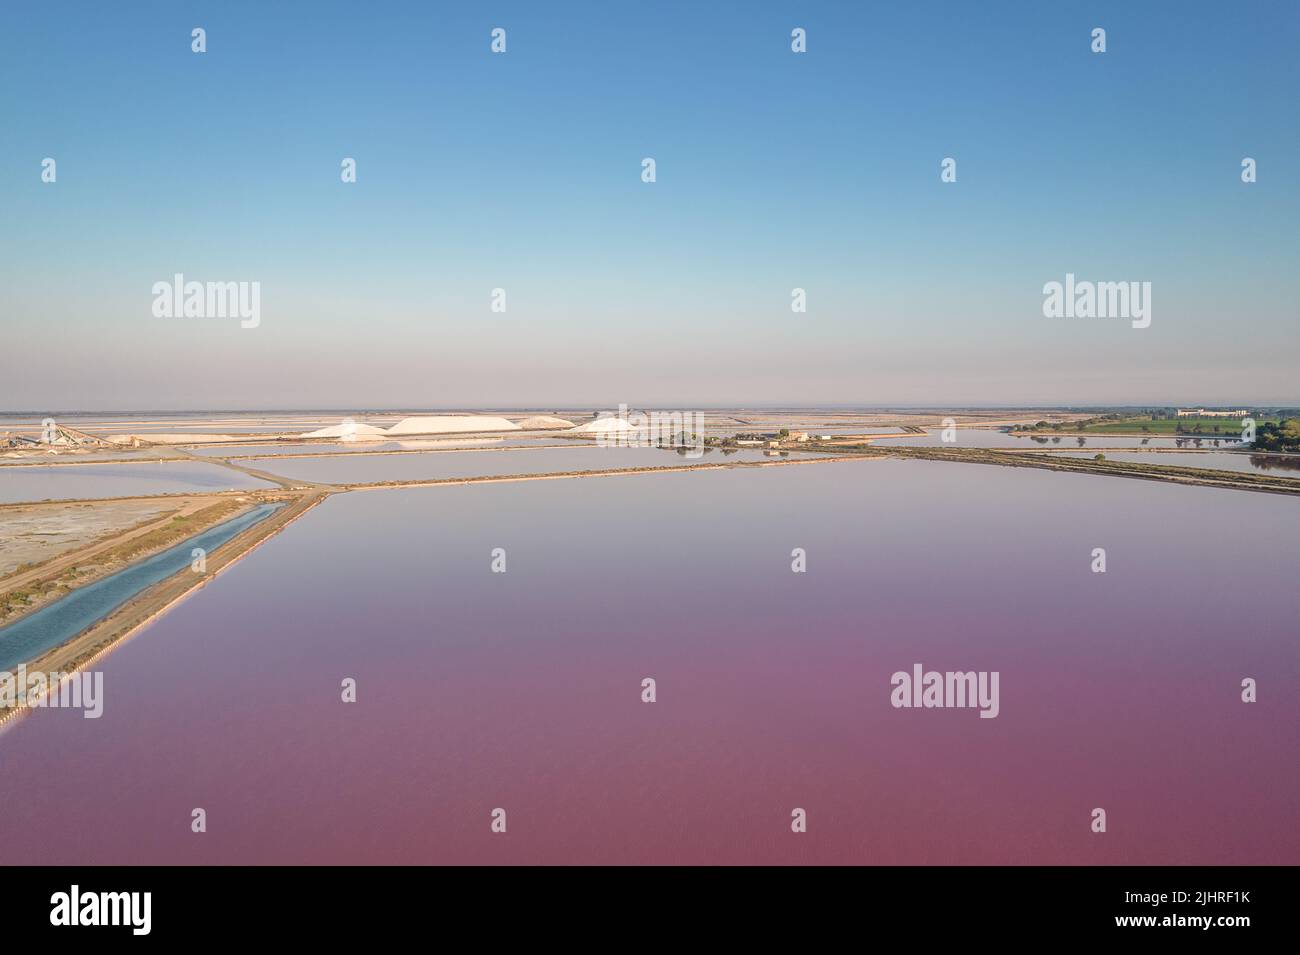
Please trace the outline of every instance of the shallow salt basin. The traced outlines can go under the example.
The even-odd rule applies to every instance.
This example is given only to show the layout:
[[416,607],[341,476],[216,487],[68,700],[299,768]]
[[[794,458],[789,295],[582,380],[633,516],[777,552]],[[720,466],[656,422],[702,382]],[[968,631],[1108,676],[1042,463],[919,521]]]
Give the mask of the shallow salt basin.
[[174,452],[167,449],[112,450],[105,449],[96,451],[78,452],[65,451],[56,453],[39,453],[27,452],[20,454],[0,454],[0,466],[13,465],[75,464],[97,462],[109,462],[127,460],[153,460],[175,458]]
[[674,467],[706,464],[767,462],[811,457],[807,454],[772,457],[757,449],[744,449],[728,453],[710,448],[700,457],[690,457],[671,450],[651,448],[605,447],[586,445],[577,447],[541,448],[532,450],[431,452],[396,455],[337,455],[315,458],[265,459],[244,459],[242,464],[292,479],[330,484],[342,484],[577,472],[650,467]]
[[[814,466],[633,475],[597,481],[545,481],[336,494],[103,659],[104,716],[92,721],[71,710],[40,710],[0,731],[0,792],[0,842],[8,856],[56,864],[395,863],[1295,864],[1300,858],[1293,803],[1300,786],[1300,741],[1292,703],[1300,678],[1294,560],[1300,510],[1288,497],[1045,471],[919,461],[873,460]],[[890,675],[918,663],[932,669],[1000,672],[1000,715],[982,720],[975,709],[893,709]],[[1227,510],[1250,532],[1206,538],[1202,516]],[[195,805],[207,809],[211,839],[189,832]],[[1110,831],[1102,838],[1088,828],[1094,806],[1107,808]],[[1242,677],[1260,678],[1260,703],[1240,702]],[[493,808],[508,810],[508,836],[489,832]],[[1108,548],[1109,573],[1090,572],[1094,547]],[[808,811],[807,834],[789,832],[792,807]],[[357,703],[340,702],[342,679],[357,680]],[[792,548],[806,550],[807,573],[791,573]],[[657,702],[641,703],[643,678],[657,680]],[[491,572],[493,548],[506,550],[508,572]],[[1224,599],[1250,590],[1269,600]]]
[[[1157,465],[1197,468],[1245,473],[1268,474],[1274,477],[1300,479],[1300,456],[1293,456],[1220,452],[1180,453],[1175,451],[1156,453],[1130,452],[1105,453],[1105,460]],[[1094,452],[1070,452],[1062,451],[1061,456],[1078,457],[1091,457]]]
[[247,490],[270,487],[274,485],[219,465],[188,461],[156,463],[63,465],[0,468],[0,504],[48,500],[87,499],[228,490]]

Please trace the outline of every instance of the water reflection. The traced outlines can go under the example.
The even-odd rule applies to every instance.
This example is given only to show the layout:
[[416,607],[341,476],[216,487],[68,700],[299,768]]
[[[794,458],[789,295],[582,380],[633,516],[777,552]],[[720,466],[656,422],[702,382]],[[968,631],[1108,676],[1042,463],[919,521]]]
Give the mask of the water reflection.
[[1251,454],[1250,459],[1252,466],[1262,471],[1281,470],[1300,471],[1300,456],[1291,457],[1262,454]]

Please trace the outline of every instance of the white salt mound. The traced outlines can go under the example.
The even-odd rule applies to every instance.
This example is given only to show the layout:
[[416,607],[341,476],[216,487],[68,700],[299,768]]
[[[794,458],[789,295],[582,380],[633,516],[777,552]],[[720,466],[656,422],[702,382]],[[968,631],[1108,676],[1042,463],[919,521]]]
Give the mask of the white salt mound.
[[502,417],[483,415],[439,415],[433,416],[407,417],[401,420],[387,430],[387,435],[467,433],[513,431],[522,430],[519,426]]
[[545,430],[570,429],[574,427],[573,422],[559,417],[542,415],[530,417],[519,422],[519,427],[525,430]]
[[633,435],[639,433],[638,429],[629,424],[626,419],[617,417],[603,417],[579,426],[568,429],[572,433],[589,434],[610,436],[615,435]]
[[405,440],[394,442],[401,450],[425,450],[445,448],[458,449],[473,448],[503,444],[505,439],[485,437],[483,438],[422,439],[412,440]]
[[333,438],[344,442],[359,441],[384,440],[388,437],[386,430],[377,427],[357,422],[353,419],[349,418],[344,420],[338,425],[299,435],[303,438]]

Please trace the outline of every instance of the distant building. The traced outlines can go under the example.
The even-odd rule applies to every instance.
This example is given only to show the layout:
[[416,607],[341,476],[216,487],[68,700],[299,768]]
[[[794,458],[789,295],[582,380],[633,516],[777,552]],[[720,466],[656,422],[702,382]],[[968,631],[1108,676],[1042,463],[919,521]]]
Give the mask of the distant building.
[[1240,410],[1209,410],[1204,408],[1186,409],[1180,408],[1176,411],[1177,417],[1187,417],[1236,418],[1248,416],[1249,411],[1244,409]]

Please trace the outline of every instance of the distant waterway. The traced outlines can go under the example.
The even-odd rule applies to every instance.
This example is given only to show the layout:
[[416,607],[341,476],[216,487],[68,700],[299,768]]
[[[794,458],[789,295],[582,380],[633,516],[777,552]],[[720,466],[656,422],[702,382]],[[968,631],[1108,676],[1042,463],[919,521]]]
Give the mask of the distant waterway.
[[0,629],[0,670],[11,668],[69,640],[109,614],[143,590],[181,570],[190,566],[194,547],[210,553],[246,529],[260,522],[284,504],[264,504],[192,537],[160,553],[109,576],[72,591],[66,596]]

